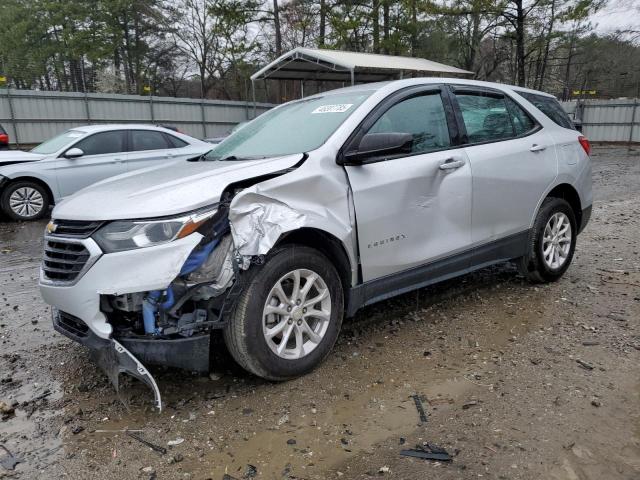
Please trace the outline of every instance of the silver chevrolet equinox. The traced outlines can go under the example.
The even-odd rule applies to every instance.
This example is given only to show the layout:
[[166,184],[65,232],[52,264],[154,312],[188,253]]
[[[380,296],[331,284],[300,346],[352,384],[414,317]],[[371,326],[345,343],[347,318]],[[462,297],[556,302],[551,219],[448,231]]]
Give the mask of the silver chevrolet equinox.
[[571,264],[578,235],[589,220],[592,203],[590,147],[551,95],[518,87],[458,79],[418,78],[335,90],[278,106],[238,130],[206,155],[125,174],[90,186],[57,205],[46,231],[40,286],[43,297],[52,307],[55,330],[87,346],[117,388],[119,373],[129,373],[153,388],[158,408],[162,406],[158,387],[145,365],[156,364],[203,372],[210,368],[211,336],[220,331],[233,358],[249,372],[269,380],[285,380],[308,373],[328,355],[337,338],[343,318],[353,316],[360,307],[499,262],[515,261],[522,275],[535,283],[558,280]]

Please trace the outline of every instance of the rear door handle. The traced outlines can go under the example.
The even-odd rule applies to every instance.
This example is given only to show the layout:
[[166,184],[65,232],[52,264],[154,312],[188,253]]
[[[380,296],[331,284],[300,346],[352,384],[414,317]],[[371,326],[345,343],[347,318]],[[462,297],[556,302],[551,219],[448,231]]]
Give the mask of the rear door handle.
[[533,144],[530,149],[531,153],[532,152],[544,151],[547,147],[544,145]]
[[453,170],[462,167],[465,163],[466,162],[462,159],[458,159],[450,158],[443,163],[439,165],[439,169],[445,171],[449,170]]

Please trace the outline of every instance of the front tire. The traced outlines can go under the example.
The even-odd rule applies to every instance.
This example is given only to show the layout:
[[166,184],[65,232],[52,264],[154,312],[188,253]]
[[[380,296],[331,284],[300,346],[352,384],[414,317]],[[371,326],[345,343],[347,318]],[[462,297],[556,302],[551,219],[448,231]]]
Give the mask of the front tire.
[[265,379],[279,381],[295,378],[311,371],[324,360],[332,348],[338,336],[343,316],[343,292],[340,278],[335,268],[325,256],[316,250],[305,246],[288,245],[272,253],[263,266],[254,266],[248,273],[248,283],[239,298],[233,314],[224,332],[225,343],[234,359],[247,371]]
[[539,211],[530,234],[527,254],[518,260],[518,269],[528,280],[534,283],[551,282],[555,281],[562,277],[570,265],[574,254],[578,231],[574,212],[569,203],[562,199],[551,197],[544,200]]
[[23,221],[37,220],[48,214],[51,199],[46,189],[40,184],[30,181],[16,181],[8,185],[3,191],[0,197],[0,207],[5,215],[14,220]]

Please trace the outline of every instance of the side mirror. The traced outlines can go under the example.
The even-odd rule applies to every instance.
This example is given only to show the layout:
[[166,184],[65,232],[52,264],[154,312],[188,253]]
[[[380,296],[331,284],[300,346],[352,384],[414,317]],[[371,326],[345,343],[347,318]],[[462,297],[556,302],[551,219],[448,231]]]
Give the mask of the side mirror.
[[72,148],[68,150],[67,150],[63,156],[66,158],[71,159],[82,157],[84,154],[83,150],[82,150],[78,148]]
[[390,132],[388,133],[370,133],[363,136],[357,150],[344,154],[343,165],[357,165],[367,163],[367,160],[384,156],[406,153],[411,153],[413,141],[413,137],[410,133]]

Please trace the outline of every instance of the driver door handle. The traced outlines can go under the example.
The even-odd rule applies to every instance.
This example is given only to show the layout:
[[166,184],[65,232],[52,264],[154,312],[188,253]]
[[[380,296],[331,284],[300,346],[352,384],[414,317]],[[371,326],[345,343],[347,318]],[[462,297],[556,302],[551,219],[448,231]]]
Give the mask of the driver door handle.
[[532,152],[544,151],[547,147],[544,145],[533,144],[530,149],[531,153]]
[[445,171],[449,170],[453,170],[462,167],[465,163],[466,162],[462,159],[448,158],[450,159],[445,160],[445,162],[439,165],[439,169]]

